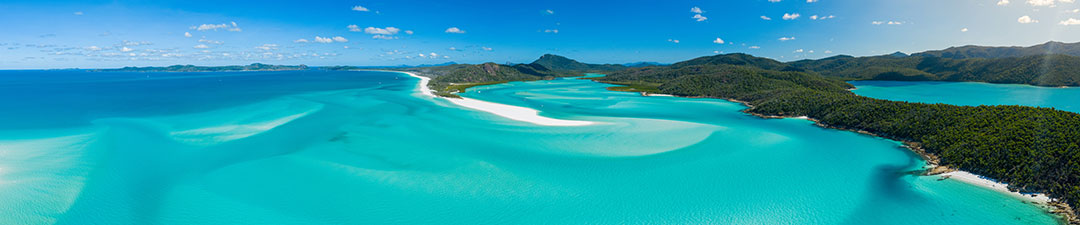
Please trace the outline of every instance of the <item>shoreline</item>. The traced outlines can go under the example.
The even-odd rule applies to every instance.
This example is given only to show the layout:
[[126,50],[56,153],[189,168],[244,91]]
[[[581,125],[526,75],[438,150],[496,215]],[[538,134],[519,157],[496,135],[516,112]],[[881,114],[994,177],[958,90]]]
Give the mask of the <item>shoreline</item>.
[[[824,128],[848,131],[902,142],[902,147],[910,150],[918,155],[926,161],[925,170],[918,176],[936,176],[938,180],[953,179],[975,186],[999,192],[1036,206],[1059,218],[1063,224],[1080,224],[1080,217],[1075,216],[1075,212],[1070,205],[1050,197],[1044,193],[1024,193],[1008,190],[1008,184],[995,181],[976,174],[940,165],[940,159],[935,155],[924,150],[918,142],[884,136],[861,130],[827,125],[816,119],[805,116],[787,116],[765,115],[748,111],[755,107],[748,102],[734,99],[704,96],[674,96],[688,98],[713,98],[741,104],[748,107],[741,112],[764,119],[781,119],[792,118],[813,121],[815,125]],[[647,94],[643,92],[643,96],[669,96],[665,95]]]
[[422,95],[434,98],[440,98],[460,106],[471,109],[489,113],[512,120],[524,122],[545,126],[584,126],[597,124],[596,122],[588,121],[566,120],[540,116],[538,110],[529,108],[495,103],[468,98],[444,98],[434,95],[428,84],[432,78],[421,76],[411,72],[399,71],[373,70],[367,70],[370,71],[395,72],[402,73],[415,78],[420,79],[417,89]]

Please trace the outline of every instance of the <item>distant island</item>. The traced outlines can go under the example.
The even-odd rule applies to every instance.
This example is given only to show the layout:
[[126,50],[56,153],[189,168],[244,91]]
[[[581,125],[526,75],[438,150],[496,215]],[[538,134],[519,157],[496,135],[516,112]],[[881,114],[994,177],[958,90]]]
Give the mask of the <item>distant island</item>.
[[[610,90],[665,94],[688,97],[722,98],[749,105],[745,112],[765,118],[807,117],[824,127],[850,130],[900,141],[938,167],[924,172],[928,174],[958,169],[973,172],[1009,184],[1011,189],[1023,192],[1041,192],[1063,201],[1062,210],[1072,211],[1068,206],[1080,204],[1080,168],[1075,163],[1080,161],[1080,114],[1047,108],[1020,106],[961,106],[890,101],[859,96],[849,91],[854,86],[844,81],[853,80],[966,81],[1023,84],[1046,86],[1080,86],[1080,61],[1079,52],[1057,52],[1053,54],[1007,54],[992,58],[966,57],[947,58],[934,56],[938,53],[896,54],[866,57],[840,56],[817,60],[806,60],[787,63],[745,54],[730,54],[702,57],[669,65],[628,66],[587,64],[556,55],[546,55],[530,64],[505,65],[493,63],[402,69],[432,77],[431,88],[441,95],[452,98],[469,87],[517,81],[531,81],[578,75],[584,72],[606,73],[606,77],[588,78],[595,81],[619,85]],[[1012,52],[998,47],[991,52]],[[1074,224],[1076,213],[1068,212]]]
[[91,70],[98,72],[217,72],[240,71],[280,71],[303,70],[309,69],[309,67],[305,65],[290,66],[282,65],[273,65],[257,63],[244,66],[205,66],[183,65],[176,65],[164,67],[127,67],[115,69],[105,69]]

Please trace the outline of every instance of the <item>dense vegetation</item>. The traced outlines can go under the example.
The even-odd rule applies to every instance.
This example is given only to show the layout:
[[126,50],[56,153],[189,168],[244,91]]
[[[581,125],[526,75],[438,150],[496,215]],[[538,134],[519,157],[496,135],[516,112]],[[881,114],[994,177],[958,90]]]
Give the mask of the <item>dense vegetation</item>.
[[244,66],[205,66],[183,65],[176,65],[165,67],[127,67],[116,69],[105,69],[97,70],[95,71],[116,72],[215,72],[238,71],[274,71],[297,70],[305,70],[310,69],[305,65],[292,66],[280,65],[272,65],[256,63]]
[[1067,55],[1034,55],[1009,58],[978,58],[956,59],[926,56],[885,56],[863,57],[839,56],[816,60],[805,60],[788,63],[792,70],[808,71],[826,76],[853,79],[914,81],[965,81],[999,83],[1025,84],[1043,86],[1080,86],[1080,57]]
[[[746,102],[752,106],[747,112],[767,116],[809,116],[824,125],[844,129],[859,130],[893,139],[907,141],[940,158],[941,164],[987,176],[1011,184],[1012,188],[1032,192],[1045,192],[1075,206],[1080,202],[1080,115],[1055,109],[1017,106],[980,106],[976,107],[900,102],[860,97],[846,90],[852,86],[844,82],[805,72],[764,69],[753,63],[724,64],[732,58],[722,55],[712,59],[697,59],[667,67],[652,67],[623,70],[595,80],[620,84],[659,84],[655,89],[660,93],[688,96],[727,98]],[[736,59],[746,57],[738,54]]]
[[1061,54],[1075,56],[1080,56],[1080,43],[1064,43],[1051,41],[1043,44],[1027,47],[991,47],[968,45],[969,46],[953,47],[942,50],[929,51],[913,54],[913,56],[939,57],[944,58],[958,59],[973,58],[1004,58],[1054,54]]
[[439,95],[450,97],[456,97],[455,93],[464,91],[465,88],[481,85],[501,83],[512,81],[530,81],[546,79],[552,79],[559,74],[544,66],[537,64],[528,64],[506,65],[490,63],[480,64],[459,64],[443,66],[411,68],[403,69],[405,71],[415,72],[425,76],[432,77],[432,81],[428,85]]

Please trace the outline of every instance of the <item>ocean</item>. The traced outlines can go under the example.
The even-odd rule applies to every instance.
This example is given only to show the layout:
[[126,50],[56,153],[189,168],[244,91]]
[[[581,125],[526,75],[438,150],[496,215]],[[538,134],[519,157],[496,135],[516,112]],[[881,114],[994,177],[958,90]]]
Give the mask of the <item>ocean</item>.
[[462,97],[541,110],[541,115],[558,119],[592,121],[595,125],[571,127],[540,126],[469,109],[417,93],[417,80],[401,73],[365,71],[300,71],[197,73],[124,73],[54,70],[46,71],[0,71],[0,213],[0,224],[1056,224],[1056,219],[1038,207],[1001,193],[953,180],[914,176],[926,163],[898,142],[850,132],[820,128],[803,119],[762,119],[739,112],[746,107],[725,100],[654,97],[604,90],[611,85],[576,79],[510,83],[470,88]]

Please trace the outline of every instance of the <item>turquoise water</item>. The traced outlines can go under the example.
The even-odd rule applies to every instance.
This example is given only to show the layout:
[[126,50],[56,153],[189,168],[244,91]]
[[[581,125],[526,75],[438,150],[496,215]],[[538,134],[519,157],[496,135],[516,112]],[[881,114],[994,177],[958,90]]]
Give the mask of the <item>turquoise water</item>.
[[468,89],[467,97],[539,109],[543,115],[563,119],[598,121],[599,125],[579,127],[544,127],[473,111],[415,93],[417,80],[397,73],[375,72],[130,73],[93,73],[77,71],[0,71],[0,99],[7,104],[0,117],[0,224],[646,224],[1055,224],[1055,219],[1036,207],[997,192],[954,181],[908,175],[925,164],[896,142],[843,131],[823,129],[799,119],[760,119],[738,112],[745,107],[721,100],[639,96],[635,93],[605,91],[608,85],[573,79],[504,84]]
[[996,84],[972,82],[918,82],[896,81],[856,81],[850,82],[858,87],[852,92],[864,96],[891,100],[930,103],[941,103],[972,106],[985,105],[1016,105],[1046,107],[1051,107],[1061,110],[1075,112],[1080,112],[1080,88],[1073,87],[1069,88],[1043,87],[1013,84]]

